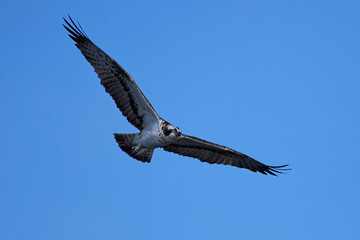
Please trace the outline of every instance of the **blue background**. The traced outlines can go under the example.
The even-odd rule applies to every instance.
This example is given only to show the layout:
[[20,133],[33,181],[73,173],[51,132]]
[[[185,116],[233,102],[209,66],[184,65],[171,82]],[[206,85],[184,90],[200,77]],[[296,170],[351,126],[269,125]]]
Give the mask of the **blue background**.
[[[16,1],[2,0],[0,11],[1,32],[0,87],[1,132],[0,136],[0,239],[290,239],[360,239],[359,142],[360,32],[359,1],[150,1]],[[160,116],[181,128],[183,132],[236,149],[270,165],[290,164],[292,171],[278,177],[268,176],[233,167],[206,164],[157,149],[150,164],[143,164],[129,157],[118,148],[112,134],[137,132],[121,114],[101,85],[93,70],[73,44],[62,25],[62,17],[68,14],[80,22],[91,39],[127,70],[135,79]]]

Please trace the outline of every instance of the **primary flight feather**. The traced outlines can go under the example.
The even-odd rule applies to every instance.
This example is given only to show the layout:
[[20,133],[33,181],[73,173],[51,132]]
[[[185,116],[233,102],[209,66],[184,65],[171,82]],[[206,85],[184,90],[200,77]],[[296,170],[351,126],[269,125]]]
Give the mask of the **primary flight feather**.
[[77,47],[93,67],[106,91],[110,94],[117,106],[130,123],[140,130],[140,133],[130,134],[119,134],[115,133],[114,136],[120,148],[130,156],[142,162],[150,162],[153,152],[155,148],[163,148],[164,150],[185,156],[196,158],[203,162],[229,165],[248,169],[254,172],[275,175],[283,170],[288,165],[276,166],[268,166],[246,155],[221,145],[216,144],[194,137],[183,134],[179,128],[169,123],[160,117],[137,85],[132,77],[114,60],[93,43],[87,36],[79,23],[76,25],[69,15],[69,21],[64,18],[66,24],[63,25],[69,33],[70,38],[74,40]]

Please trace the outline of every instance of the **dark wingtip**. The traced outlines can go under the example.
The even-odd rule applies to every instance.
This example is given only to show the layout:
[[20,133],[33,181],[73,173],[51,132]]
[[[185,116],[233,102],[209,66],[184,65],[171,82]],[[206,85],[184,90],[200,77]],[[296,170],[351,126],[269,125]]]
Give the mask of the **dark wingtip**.
[[63,19],[65,23],[66,24],[62,24],[66,30],[70,33],[69,36],[77,43],[83,42],[90,41],[85,32],[81,26],[79,22],[77,22],[78,24],[75,23],[69,14],[68,15],[68,21],[64,16]]
[[279,176],[276,174],[285,174],[287,173],[282,171],[288,171],[292,169],[290,168],[284,168],[288,166],[288,164],[285,165],[277,166],[267,166],[267,169],[265,170],[265,174],[268,173],[274,176]]

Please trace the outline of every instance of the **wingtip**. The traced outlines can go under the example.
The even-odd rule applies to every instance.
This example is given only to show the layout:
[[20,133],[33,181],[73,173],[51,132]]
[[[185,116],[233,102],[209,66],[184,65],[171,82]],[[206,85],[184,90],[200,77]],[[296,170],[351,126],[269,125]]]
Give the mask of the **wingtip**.
[[288,166],[288,164],[284,164],[286,165],[274,166],[268,166],[268,168],[265,172],[270,174],[274,176],[279,176],[276,174],[285,174],[287,173],[283,171],[288,171],[292,169],[290,168],[283,168]]
[[69,36],[77,43],[82,42],[87,42],[91,40],[89,38],[78,21],[77,20],[77,25],[68,13],[68,18],[64,17],[64,16],[62,17],[65,23],[62,24],[63,26],[70,34]]

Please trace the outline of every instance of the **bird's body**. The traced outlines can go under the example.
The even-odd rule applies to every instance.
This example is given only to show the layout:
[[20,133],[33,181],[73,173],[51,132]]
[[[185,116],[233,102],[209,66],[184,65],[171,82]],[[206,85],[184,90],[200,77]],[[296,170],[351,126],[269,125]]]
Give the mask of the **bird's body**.
[[139,133],[135,136],[133,141],[134,145],[139,146],[137,147],[152,148],[157,148],[162,147],[166,145],[166,141],[165,141],[164,137],[161,137],[161,131],[160,133],[159,129],[154,129],[154,131],[149,130],[149,131],[144,130]]
[[139,147],[152,148],[156,148],[163,147],[173,142],[177,139],[176,135],[170,135],[166,136],[163,130],[165,128],[176,129],[176,127],[169,124],[163,120],[161,119],[159,122],[152,125],[151,124],[149,128],[144,128],[134,139],[134,144],[138,145]]
[[270,174],[281,173],[280,169],[288,165],[278,166],[268,166],[246,155],[226,147],[219,145],[194,137],[183,134],[179,128],[169,123],[160,117],[146,98],[131,76],[118,64],[110,57],[93,43],[85,34],[80,25],[78,27],[69,16],[71,23],[64,19],[67,25],[63,26],[70,32],[69,36],[75,41],[77,46],[85,57],[93,67],[106,91],[111,95],[117,106],[130,123],[140,130],[140,133],[126,134],[119,134],[115,133],[114,136],[120,148],[130,156],[142,162],[150,162],[153,152],[155,148],[162,148],[167,151],[186,156],[197,158],[203,162],[214,163],[234,166],[265,174]]

